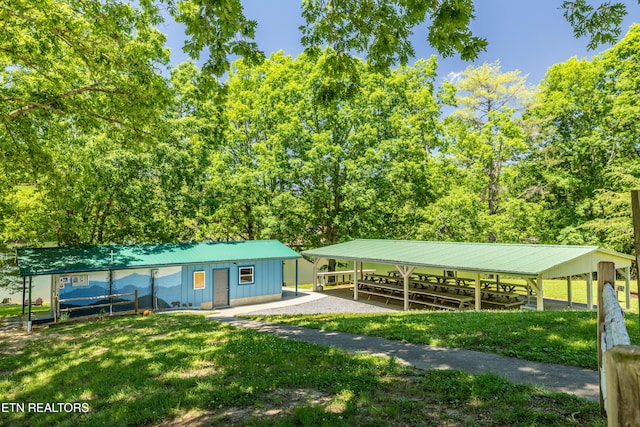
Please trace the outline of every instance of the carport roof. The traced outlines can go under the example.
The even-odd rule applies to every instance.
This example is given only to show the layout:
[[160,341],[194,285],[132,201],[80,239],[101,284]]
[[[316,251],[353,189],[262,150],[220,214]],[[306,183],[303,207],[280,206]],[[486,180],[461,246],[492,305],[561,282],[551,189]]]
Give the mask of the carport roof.
[[177,265],[264,260],[298,259],[300,255],[277,240],[256,240],[250,241],[178,243],[94,246],[76,247],[36,248],[18,249],[17,254],[19,268],[21,276],[123,269]]
[[617,268],[628,267],[634,259],[632,256],[591,246],[548,245],[536,244],[507,244],[417,241],[401,240],[378,240],[360,239],[301,252],[307,256],[389,264],[398,264],[451,270],[493,273],[522,276],[560,277],[588,273],[597,270],[597,263],[601,261],[613,261]]

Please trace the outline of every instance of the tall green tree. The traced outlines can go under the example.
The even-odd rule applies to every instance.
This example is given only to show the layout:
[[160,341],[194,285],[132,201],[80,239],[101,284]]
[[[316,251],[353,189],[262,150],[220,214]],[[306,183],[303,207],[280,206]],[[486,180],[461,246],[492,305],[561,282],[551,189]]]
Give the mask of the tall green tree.
[[[206,215],[212,211],[211,205],[217,199],[208,197],[206,183],[211,153],[219,147],[222,130],[220,124],[221,110],[212,100],[202,94],[197,84],[201,72],[192,64],[186,63],[173,70],[170,82],[174,101],[164,114],[165,118],[154,130],[154,143],[148,145],[132,144],[128,139],[129,133],[125,131],[117,132],[108,126],[90,133],[76,135],[71,127],[61,140],[73,140],[73,143],[61,144],[50,153],[50,165],[38,173],[38,179],[31,186],[15,185],[16,196],[7,200],[7,218],[4,222],[5,238],[36,244],[53,241],[59,244],[95,244],[115,242],[178,241],[201,239]],[[28,193],[31,201],[30,206],[22,202]]]
[[532,181],[528,191],[546,205],[545,211],[551,235],[546,238],[561,243],[588,244],[604,244],[612,248],[627,252],[631,250],[632,234],[629,191],[639,184],[640,157],[637,143],[639,129],[636,122],[638,115],[638,50],[640,46],[640,26],[635,25],[619,44],[591,60],[578,60],[574,58],[564,63],[555,65],[548,71],[531,114],[539,130],[533,161],[523,165]]
[[148,7],[135,8],[129,3],[110,1],[52,1],[34,2],[22,0],[8,0],[0,3],[0,20],[5,23],[0,38],[0,68],[2,72],[0,90],[1,151],[6,160],[20,166],[27,161],[20,154],[31,157],[56,140],[56,128],[60,122],[74,128],[77,133],[99,126],[124,127],[134,136],[151,132],[154,122],[158,117],[158,105],[166,104],[168,97],[166,85],[157,67],[169,61],[168,50],[164,48],[165,37],[154,26],[160,21],[156,10]]
[[333,54],[330,50],[317,60],[304,54],[294,60],[276,53],[260,67],[250,67],[238,62],[230,76],[227,114],[229,125],[217,172],[220,180],[216,185],[226,203],[218,211],[220,223],[231,222],[231,227],[221,226],[221,229],[234,230],[241,236],[277,237],[296,246],[317,246],[355,237],[413,236],[422,220],[422,207],[434,198],[433,160],[429,152],[439,147],[439,105],[434,96],[435,60],[421,61],[412,67],[403,67],[386,75],[376,73],[361,62],[358,71],[361,84],[357,92],[340,99],[331,96],[323,103],[316,102],[324,91],[347,83],[323,72],[323,62]]
[[454,156],[460,167],[466,171],[476,193],[480,193],[487,206],[487,214],[494,215],[501,212],[505,187],[504,182],[505,170],[528,150],[525,130],[522,125],[520,115],[530,101],[533,91],[527,87],[525,77],[516,71],[502,73],[498,62],[477,67],[467,68],[449,90],[455,93],[455,102],[456,108],[446,120],[449,143],[447,150]]

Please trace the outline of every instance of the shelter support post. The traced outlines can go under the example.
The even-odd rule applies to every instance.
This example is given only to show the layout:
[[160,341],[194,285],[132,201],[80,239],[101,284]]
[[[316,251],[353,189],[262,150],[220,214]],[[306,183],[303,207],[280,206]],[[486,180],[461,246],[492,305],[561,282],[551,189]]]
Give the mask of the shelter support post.
[[568,307],[571,308],[573,307],[572,298],[572,283],[571,276],[567,276],[567,295]]
[[151,296],[151,308],[154,313],[157,309],[157,304],[156,291],[155,286],[156,288],[156,282],[155,277],[157,274],[158,270],[152,269],[150,269],[150,274]]
[[22,315],[26,314],[25,313],[25,306],[24,302],[26,299],[26,276],[23,276],[23,283],[22,302]]
[[480,312],[481,308],[481,284],[480,273],[476,273],[475,282],[475,310]]
[[[113,295],[114,294],[113,290],[114,274],[113,270],[109,270],[109,295]],[[113,316],[113,306],[110,304],[113,302],[113,298],[109,296],[109,316]]]
[[354,290],[354,300],[357,300],[358,298],[358,281],[357,266],[358,262],[356,261],[354,261],[354,278],[353,282]]
[[299,283],[298,279],[299,271],[299,266],[298,259],[296,259],[295,262],[295,295],[298,296],[298,291]]
[[32,331],[32,280],[32,276],[29,276],[28,300],[28,314],[27,331],[30,332]]
[[313,261],[313,292],[317,291],[318,279],[317,273],[318,271],[318,266],[320,258],[314,256]]
[[536,279],[530,278],[526,278],[527,282],[530,286],[536,293],[536,301],[537,311],[544,311],[544,303],[543,284],[543,280],[541,274]]
[[631,307],[630,306],[631,298],[631,288],[630,290],[631,284],[630,267],[627,267],[623,269],[622,274],[624,275],[625,279],[625,306],[628,311]]
[[592,309],[594,308],[593,301],[593,274],[594,273],[590,272],[586,274],[587,290],[587,307],[588,309]]
[[403,278],[404,302],[403,310],[408,312],[409,308],[409,278],[415,269],[413,266],[395,265],[396,268],[400,273]]

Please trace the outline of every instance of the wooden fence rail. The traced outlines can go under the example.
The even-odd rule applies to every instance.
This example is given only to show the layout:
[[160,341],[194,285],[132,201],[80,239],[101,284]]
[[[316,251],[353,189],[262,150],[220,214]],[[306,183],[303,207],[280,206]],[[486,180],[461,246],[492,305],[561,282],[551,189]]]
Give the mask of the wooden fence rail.
[[[133,304],[135,313],[138,314],[138,291],[136,290],[132,293],[114,294],[89,297],[83,297],[63,299],[54,298],[54,323],[57,323],[57,319],[58,313],[65,312],[70,312],[80,310],[84,310],[96,308],[109,307],[110,315],[112,312],[112,307],[118,305],[124,305]],[[60,309],[60,304],[63,303],[77,301],[104,300],[102,299],[109,299],[108,303],[74,307]],[[125,301],[111,302],[112,297],[113,298],[129,297],[127,296],[132,296],[135,298],[131,301]]]
[[608,426],[640,426],[640,347],[631,345],[624,318],[624,313],[619,304],[615,290],[615,264],[608,262],[601,262],[598,266],[598,355],[600,386],[600,400],[601,408],[607,412]]

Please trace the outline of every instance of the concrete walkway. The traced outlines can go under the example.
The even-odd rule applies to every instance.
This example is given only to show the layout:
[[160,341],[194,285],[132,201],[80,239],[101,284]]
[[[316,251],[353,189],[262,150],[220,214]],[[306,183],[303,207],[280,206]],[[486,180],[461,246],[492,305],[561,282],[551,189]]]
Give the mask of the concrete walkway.
[[395,358],[401,363],[420,369],[455,369],[475,374],[493,372],[513,382],[538,385],[550,390],[572,394],[582,398],[594,401],[599,401],[598,372],[589,370],[561,365],[534,362],[480,352],[400,342],[381,338],[356,335],[339,332],[318,330],[280,324],[256,321],[235,317],[243,314],[296,313],[327,312],[323,307],[333,307],[342,308],[342,312],[360,312],[352,309],[356,305],[361,306],[361,312],[384,311],[398,311],[353,300],[349,301],[349,308],[345,309],[346,299],[322,293],[300,292],[298,296],[285,292],[283,300],[266,304],[225,309],[209,317],[209,319],[286,338],[299,340],[332,347],[354,353],[364,353]]

